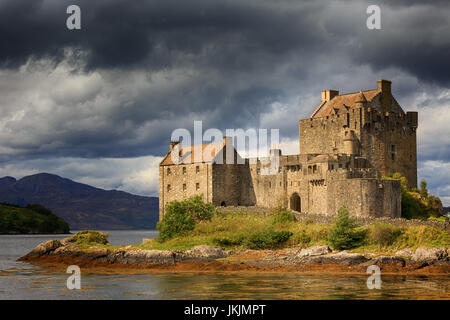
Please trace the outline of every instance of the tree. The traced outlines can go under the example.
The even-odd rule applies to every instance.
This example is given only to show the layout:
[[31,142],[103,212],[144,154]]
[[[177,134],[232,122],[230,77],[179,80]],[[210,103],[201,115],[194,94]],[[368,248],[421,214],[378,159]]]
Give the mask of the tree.
[[419,192],[422,197],[426,197],[428,196],[427,183],[425,180],[421,180],[420,185],[420,190]]
[[166,204],[165,213],[162,220],[156,225],[159,232],[158,240],[164,241],[178,235],[194,229],[196,224],[197,223],[203,220],[210,220],[215,211],[215,207],[210,203],[205,203],[202,196],[195,196],[182,201],[173,201]]
[[329,245],[335,249],[341,250],[355,248],[361,244],[365,237],[365,232],[356,230],[357,226],[355,219],[349,216],[349,211],[347,207],[343,205],[338,211],[338,215],[333,226],[331,233],[328,239]]

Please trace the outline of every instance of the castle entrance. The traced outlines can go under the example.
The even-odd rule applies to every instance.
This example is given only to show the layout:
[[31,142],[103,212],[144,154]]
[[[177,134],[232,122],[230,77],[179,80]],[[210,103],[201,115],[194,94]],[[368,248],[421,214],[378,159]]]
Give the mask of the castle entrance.
[[294,210],[295,211],[301,212],[301,199],[298,193],[293,193],[290,198],[290,209]]

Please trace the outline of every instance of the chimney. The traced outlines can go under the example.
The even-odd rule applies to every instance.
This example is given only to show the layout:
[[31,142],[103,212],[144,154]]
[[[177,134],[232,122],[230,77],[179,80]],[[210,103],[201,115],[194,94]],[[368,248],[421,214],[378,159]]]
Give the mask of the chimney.
[[233,145],[233,139],[232,137],[224,136],[223,137],[223,146],[229,145]]
[[324,90],[320,93],[322,93],[322,102],[329,101],[335,97],[335,96],[339,95],[339,91],[335,90]]
[[391,81],[383,79],[381,79],[377,81],[378,86],[378,90],[383,91],[381,92],[386,93],[390,94],[391,92]]
[[170,143],[169,150],[172,151],[175,145],[179,144],[179,141],[170,141]]
[[269,150],[269,153],[270,157],[281,156],[282,154],[282,153],[281,149],[275,148],[273,148]]

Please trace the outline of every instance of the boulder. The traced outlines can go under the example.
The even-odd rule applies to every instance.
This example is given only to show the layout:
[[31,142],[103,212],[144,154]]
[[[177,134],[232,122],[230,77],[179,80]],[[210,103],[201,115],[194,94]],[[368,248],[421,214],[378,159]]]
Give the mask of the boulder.
[[309,256],[317,256],[329,254],[332,250],[327,246],[325,245],[323,246],[313,246],[303,249],[302,249],[298,252],[296,256],[297,258],[301,258]]
[[401,257],[395,256],[378,256],[360,265],[366,266],[373,265],[399,265],[403,268],[406,264],[406,260]]
[[311,263],[332,264],[355,265],[363,263],[368,261],[369,259],[360,254],[356,253],[349,253],[345,251],[341,252],[318,256],[309,256],[302,258],[305,262]]
[[412,260],[418,262],[428,262],[445,261],[449,261],[449,249],[447,248],[427,248],[421,247],[416,250],[412,256]]
[[231,255],[231,252],[220,248],[216,248],[208,245],[198,245],[182,253],[183,256],[195,258],[205,259],[210,260],[227,257]]
[[61,239],[61,244],[64,246],[68,245],[70,243],[74,243],[76,240],[74,235],[67,237],[62,240]]
[[174,264],[174,254],[172,251],[154,250],[146,250],[136,249],[134,250],[129,250],[117,251],[110,253],[106,256],[106,260],[110,263],[131,264],[154,264],[159,265]]
[[412,257],[413,256],[413,252],[411,250],[407,249],[402,249],[404,250],[400,250],[395,253],[396,255],[408,258],[408,259]]
[[36,246],[28,255],[37,256],[47,255],[58,248],[62,246],[61,242],[58,240],[49,240]]

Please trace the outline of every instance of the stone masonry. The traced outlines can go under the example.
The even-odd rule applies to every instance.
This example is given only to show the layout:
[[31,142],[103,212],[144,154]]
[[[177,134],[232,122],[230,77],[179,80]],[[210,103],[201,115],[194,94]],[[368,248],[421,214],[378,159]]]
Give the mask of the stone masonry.
[[[254,206],[270,208],[283,207],[306,214],[334,215],[340,206],[346,205],[355,217],[401,217],[401,190],[399,181],[382,179],[397,171],[406,177],[410,187],[417,187],[417,164],[416,131],[418,123],[418,112],[405,112],[391,94],[391,81],[379,79],[377,89],[339,95],[339,91],[331,90],[322,91],[322,101],[309,118],[299,120],[299,137],[300,153],[296,155],[282,155],[279,149],[270,150],[270,157],[278,156],[279,164],[277,170],[270,169],[267,159],[242,159],[234,148],[230,138],[224,138],[223,143],[214,145],[184,146],[177,142],[171,142],[169,151],[160,164],[159,172],[160,220],[164,214],[164,207],[167,202],[178,200],[201,194],[206,201],[218,206]],[[216,161],[228,153],[232,154],[233,163]],[[194,159],[194,150],[203,150],[201,159]],[[237,162],[238,157],[242,163]]]

